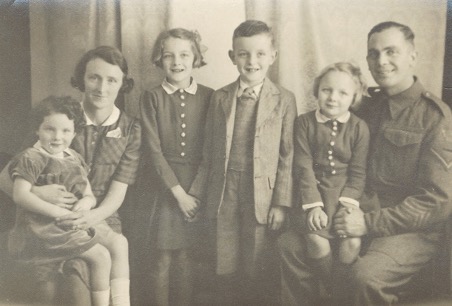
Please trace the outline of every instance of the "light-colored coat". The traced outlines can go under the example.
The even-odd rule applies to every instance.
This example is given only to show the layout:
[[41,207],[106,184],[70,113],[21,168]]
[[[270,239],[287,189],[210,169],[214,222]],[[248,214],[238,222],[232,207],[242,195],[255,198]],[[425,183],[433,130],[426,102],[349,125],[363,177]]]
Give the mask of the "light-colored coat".
[[[266,77],[262,88],[258,104],[254,145],[254,163],[253,167],[254,175],[254,190],[249,192],[254,192],[255,210],[256,219],[261,224],[266,224],[270,207],[276,205],[292,207],[292,174],[293,152],[293,125],[297,114],[295,98],[291,92],[273,83]],[[232,141],[236,109],[237,93],[240,83],[236,81],[216,91],[212,97],[207,117],[203,155],[203,160],[189,193],[198,198],[206,205],[206,210],[208,218],[216,218],[219,208],[223,201],[226,173]]]

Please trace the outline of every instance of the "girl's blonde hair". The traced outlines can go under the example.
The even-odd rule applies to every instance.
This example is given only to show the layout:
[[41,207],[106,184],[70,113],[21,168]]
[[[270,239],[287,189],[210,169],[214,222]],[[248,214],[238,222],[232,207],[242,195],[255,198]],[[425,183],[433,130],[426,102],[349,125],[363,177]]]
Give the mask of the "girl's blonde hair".
[[321,80],[326,74],[332,71],[344,72],[350,76],[356,85],[357,89],[352,103],[352,106],[360,102],[364,93],[367,89],[367,85],[364,77],[358,65],[353,64],[349,62],[338,62],[330,65],[324,68],[319,75],[315,78],[313,88],[314,97],[318,98],[318,93]]
[[201,44],[201,38],[200,34],[196,31],[191,31],[181,28],[174,28],[160,33],[154,45],[152,54],[151,59],[153,64],[161,68],[163,67],[162,62],[162,57],[164,44],[165,40],[171,37],[176,38],[187,40],[191,42],[192,46],[192,50],[194,54],[194,58],[193,67],[198,68],[206,65],[203,55],[206,47]]

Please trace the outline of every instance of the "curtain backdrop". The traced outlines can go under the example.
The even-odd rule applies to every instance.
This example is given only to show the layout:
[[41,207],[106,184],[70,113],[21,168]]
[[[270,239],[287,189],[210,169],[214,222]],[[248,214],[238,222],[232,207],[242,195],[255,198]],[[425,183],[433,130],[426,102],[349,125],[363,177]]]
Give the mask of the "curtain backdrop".
[[238,75],[227,54],[232,45],[232,32],[237,25],[246,19],[260,19],[272,26],[275,33],[279,52],[278,57],[270,72],[271,78],[296,94],[299,114],[315,108],[315,102],[311,93],[313,79],[324,66],[337,61],[353,61],[359,64],[364,72],[370,85],[374,85],[365,61],[367,36],[368,31],[379,22],[391,20],[409,25],[415,33],[419,58],[416,73],[427,88],[437,95],[441,94],[442,84],[447,6],[447,0],[221,0],[81,0],[77,1],[45,0],[30,2],[31,67],[32,99],[34,103],[51,94],[70,94],[75,96],[80,94],[70,87],[69,80],[76,62],[84,52],[99,45],[106,44],[117,46],[123,51],[129,63],[131,76],[135,79],[136,87],[127,98],[126,109],[133,114],[137,114],[137,101],[142,90],[158,85],[164,76],[150,61],[152,47],[159,32],[167,28],[180,27],[198,30],[203,38],[203,44],[207,46],[206,59],[208,65],[196,70],[194,76],[199,83],[217,89],[235,80]]

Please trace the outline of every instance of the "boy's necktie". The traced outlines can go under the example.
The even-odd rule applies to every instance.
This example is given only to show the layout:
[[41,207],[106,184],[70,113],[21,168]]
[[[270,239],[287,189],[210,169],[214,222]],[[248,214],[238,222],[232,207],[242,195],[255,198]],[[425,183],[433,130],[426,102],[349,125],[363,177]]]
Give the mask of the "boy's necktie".
[[256,101],[257,101],[257,96],[254,91],[252,87],[247,87],[243,92],[241,96],[240,95],[240,100],[245,102],[249,100]]

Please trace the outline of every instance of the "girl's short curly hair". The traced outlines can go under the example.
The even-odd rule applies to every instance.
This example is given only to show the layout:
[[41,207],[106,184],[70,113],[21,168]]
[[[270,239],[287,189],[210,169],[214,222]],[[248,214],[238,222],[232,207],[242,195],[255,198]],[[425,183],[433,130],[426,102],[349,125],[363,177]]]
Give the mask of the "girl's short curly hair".
[[367,88],[367,84],[359,66],[349,62],[338,62],[327,66],[321,71],[319,75],[315,78],[313,88],[313,93],[316,98],[318,98],[318,94],[320,83],[323,77],[328,73],[332,71],[343,72],[349,75],[356,85],[357,89],[352,103],[352,106],[360,102],[364,93],[366,92]]
[[74,129],[76,133],[80,132],[86,124],[85,116],[80,102],[69,96],[64,96],[60,97],[54,96],[49,96],[43,100],[35,107],[31,113],[31,122],[33,130],[37,131],[43,122],[44,118],[52,114],[65,114],[69,119],[74,121]]
[[201,43],[201,36],[196,30],[194,31],[187,30],[183,28],[175,28],[173,29],[167,30],[160,33],[154,45],[151,58],[152,63],[158,67],[163,68],[162,61],[163,50],[164,46],[164,42],[171,37],[191,41],[192,49],[194,56],[193,68],[199,68],[206,65],[203,54],[205,47]]
[[85,90],[84,78],[86,71],[86,67],[89,61],[99,58],[110,64],[118,66],[124,74],[122,82],[122,86],[119,92],[127,93],[131,91],[134,85],[134,82],[132,78],[128,77],[128,65],[126,60],[122,53],[116,48],[109,46],[100,46],[85,53],[81,58],[75,68],[73,77],[71,79],[71,85],[75,88],[79,89],[83,93]]

